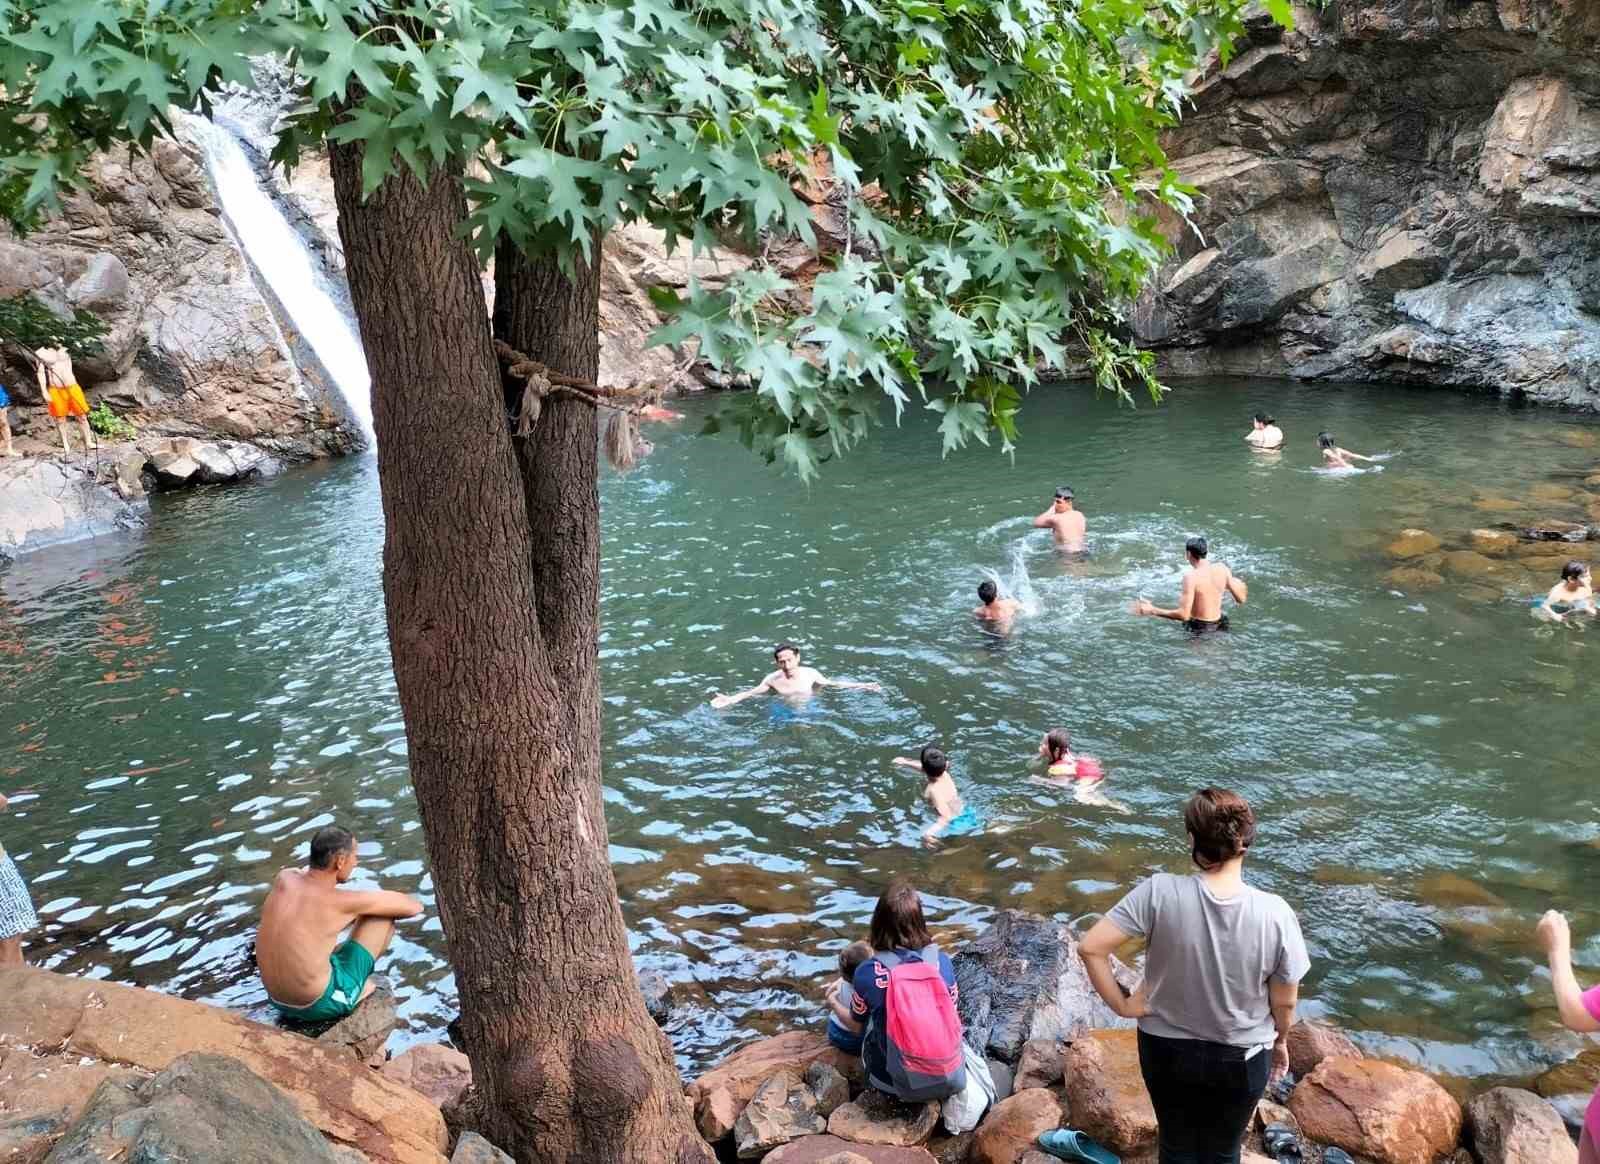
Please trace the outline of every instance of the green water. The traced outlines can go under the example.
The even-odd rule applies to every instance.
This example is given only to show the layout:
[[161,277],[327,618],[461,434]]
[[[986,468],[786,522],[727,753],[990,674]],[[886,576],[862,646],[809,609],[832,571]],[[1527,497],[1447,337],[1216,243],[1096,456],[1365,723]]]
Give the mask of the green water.
[[[1539,517],[1583,519],[1600,500],[1600,429],[1580,418],[1453,394],[1252,384],[1183,385],[1165,407],[1123,411],[1075,390],[1035,394],[1015,462],[983,449],[941,461],[933,429],[915,417],[801,488],[726,440],[666,429],[636,473],[603,483],[606,796],[616,872],[639,963],[675,977],[684,1002],[669,1029],[687,1068],[756,1033],[822,1020],[818,990],[840,944],[860,934],[878,888],[894,873],[916,878],[941,933],[954,940],[1006,906],[1083,919],[1154,868],[1182,868],[1181,799],[1202,783],[1229,784],[1251,797],[1263,822],[1248,874],[1298,908],[1316,962],[1304,997],[1376,1049],[1461,1075],[1521,1074],[1578,1046],[1559,1029],[1531,946],[1531,924],[1549,904],[1570,911],[1583,960],[1600,972],[1600,916],[1584,890],[1600,867],[1600,821],[1588,759],[1600,737],[1585,702],[1600,655],[1600,629],[1539,623],[1525,599],[1551,585],[1567,546],[1472,557],[1470,530]],[[0,576],[0,788],[39,791],[0,822],[47,922],[31,953],[47,965],[251,1008],[263,1000],[245,950],[269,876],[298,857],[310,829],[339,819],[361,835],[366,869],[431,901],[387,655],[378,578],[382,523],[371,461],[300,470],[268,485],[158,498],[149,532],[30,556]],[[1192,531],[1251,584],[1233,634],[1195,642],[1175,626],[1125,613],[1138,593],[1171,604]],[[989,827],[930,854],[919,846],[918,780],[888,761],[934,739],[950,752],[959,786]],[[435,1034],[455,1008],[437,919],[402,930],[392,965],[412,1041]],[[716,713],[705,699],[755,682],[776,639],[793,639],[826,675],[880,681],[883,694],[830,692],[801,708],[759,699]],[[1033,781],[1037,737],[1059,724],[1107,768],[1109,807]],[[1030,522],[1059,482],[1075,487],[1092,536],[1088,561],[1063,561]],[[967,615],[986,568],[1023,593],[1032,610],[1006,639],[983,633]],[[1341,478],[1314,472],[1319,427],[1356,452],[1393,452],[1382,472]],[[1402,527],[1428,528],[1445,543],[1396,583],[1385,547]],[[1240,440],[1256,408],[1275,411],[1290,439],[1281,458],[1252,456]]]

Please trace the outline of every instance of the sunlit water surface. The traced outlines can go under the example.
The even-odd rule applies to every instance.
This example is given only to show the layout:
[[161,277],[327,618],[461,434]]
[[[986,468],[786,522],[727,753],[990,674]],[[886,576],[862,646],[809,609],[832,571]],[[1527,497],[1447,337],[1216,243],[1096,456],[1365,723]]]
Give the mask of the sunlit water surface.
[[[640,965],[665,971],[682,985],[671,1033],[686,1070],[759,1033],[820,1020],[819,989],[840,945],[861,934],[877,890],[895,873],[916,878],[942,935],[955,941],[1007,906],[1082,920],[1154,868],[1182,869],[1181,799],[1203,783],[1229,784],[1251,797],[1263,821],[1249,874],[1298,908],[1316,960],[1305,997],[1377,1049],[1463,1076],[1527,1073],[1577,1046],[1558,1029],[1531,943],[1532,922],[1551,903],[1572,913],[1581,959],[1600,972],[1594,716],[1585,699],[1600,659],[1600,629],[1538,622],[1525,599],[1552,583],[1570,546],[1529,546],[1499,556],[1471,554],[1470,530],[1543,517],[1583,520],[1600,501],[1598,429],[1578,418],[1451,394],[1254,384],[1183,385],[1164,407],[1124,411],[1077,390],[1035,393],[1015,462],[983,449],[941,460],[932,426],[911,417],[804,488],[691,422],[652,434],[658,448],[632,475],[604,481],[605,793],[617,879]],[[25,871],[46,924],[30,955],[50,967],[254,1009],[264,999],[246,950],[272,872],[301,858],[309,831],[336,820],[357,830],[369,872],[432,903],[386,645],[379,581],[381,515],[371,460],[301,469],[267,485],[158,497],[147,533],[34,555],[0,575],[0,789],[38,792],[0,820],[0,837]],[[1172,601],[1187,533],[1203,531],[1252,589],[1231,635],[1195,642],[1175,626],[1126,614],[1134,595]],[[436,1036],[456,1006],[438,923],[404,926],[390,963],[410,1026],[395,1045]],[[706,698],[757,680],[777,639],[794,639],[827,675],[882,682],[883,694],[830,692],[800,708],[761,699],[715,713]],[[924,852],[917,780],[888,761],[937,739],[987,830]],[[1058,724],[1106,765],[1108,807],[1034,781],[1037,737]],[[1065,562],[1029,523],[1059,482],[1075,486],[1093,538],[1089,559]],[[985,634],[967,615],[987,569],[1031,601],[1008,639]],[[1341,478],[1313,472],[1319,427],[1359,452],[1393,452],[1382,472]],[[1240,441],[1255,408],[1274,410],[1291,440],[1281,457],[1252,456]],[[1427,527],[1445,543],[1398,578],[1384,548],[1403,527]]]

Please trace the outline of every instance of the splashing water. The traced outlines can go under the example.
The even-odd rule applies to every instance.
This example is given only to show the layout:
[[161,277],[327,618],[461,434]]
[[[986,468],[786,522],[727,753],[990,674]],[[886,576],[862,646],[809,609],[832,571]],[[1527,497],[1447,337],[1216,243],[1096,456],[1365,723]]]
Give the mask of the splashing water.
[[1032,581],[1027,564],[1028,548],[1028,539],[1023,537],[1012,541],[1009,551],[1008,577],[1002,577],[998,571],[989,567],[980,568],[983,576],[996,584],[1002,598],[1014,599],[1020,603],[1019,614],[1029,617],[1037,616],[1043,607]]
[[224,128],[197,116],[185,121],[203,150],[223,212],[240,247],[321,362],[350,413],[369,440],[374,436],[370,392],[370,376],[361,343],[339,305],[331,298],[314,258],[270,196],[261,188],[254,169],[237,139]]

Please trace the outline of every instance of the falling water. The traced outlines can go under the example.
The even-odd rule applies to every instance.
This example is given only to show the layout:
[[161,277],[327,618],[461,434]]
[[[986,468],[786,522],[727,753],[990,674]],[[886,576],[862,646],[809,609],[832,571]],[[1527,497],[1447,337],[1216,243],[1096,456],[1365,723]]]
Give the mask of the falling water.
[[318,264],[272,198],[261,187],[254,168],[236,138],[224,128],[202,118],[188,118],[188,126],[204,150],[220,204],[243,251],[322,364],[349,411],[369,439],[373,437],[369,371],[361,344],[340,306],[330,296]]

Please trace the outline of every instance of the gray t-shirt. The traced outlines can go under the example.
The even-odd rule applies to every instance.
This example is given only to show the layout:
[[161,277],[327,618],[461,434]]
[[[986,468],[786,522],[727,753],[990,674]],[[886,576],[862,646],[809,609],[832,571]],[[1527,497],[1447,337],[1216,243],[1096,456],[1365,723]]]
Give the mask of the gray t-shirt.
[[1151,1013],[1139,1021],[1139,1029],[1156,1036],[1247,1046],[1271,1045],[1277,1035],[1270,1013],[1268,982],[1299,983],[1311,965],[1295,913],[1281,897],[1245,885],[1236,896],[1226,899],[1214,897],[1199,874],[1184,876],[1158,872],[1125,896],[1106,917],[1127,935],[1146,938],[1145,985]]

